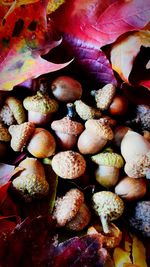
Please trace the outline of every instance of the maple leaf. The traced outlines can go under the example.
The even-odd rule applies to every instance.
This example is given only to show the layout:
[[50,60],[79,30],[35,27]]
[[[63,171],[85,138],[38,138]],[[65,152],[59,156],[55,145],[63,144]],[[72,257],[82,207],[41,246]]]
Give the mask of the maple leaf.
[[46,16],[46,11],[47,1],[42,0],[32,4],[30,4],[23,6],[22,5],[9,14],[4,24],[0,28],[0,49],[1,53],[0,58],[0,90],[12,90],[14,86],[27,80],[31,78],[34,78],[46,73],[58,70],[68,65],[70,63],[56,64],[52,63],[45,60],[40,56],[47,53],[54,47],[60,44],[61,40],[59,41],[53,41],[52,32],[48,32],[49,27],[48,26]]
[[[140,53],[141,47],[150,48],[150,31],[146,30],[148,31],[141,31],[133,33],[122,39],[113,45],[113,46],[111,50],[111,57],[112,67],[120,76],[126,83],[130,84],[132,83],[130,77],[131,72],[133,68],[134,63],[138,54]],[[140,85],[142,85],[150,89],[150,80],[142,80],[137,83]],[[147,60],[148,62],[148,57]]]
[[116,0],[109,0],[105,1],[101,0],[69,0],[57,10],[54,14],[55,23],[56,23],[59,30],[64,33],[71,34],[75,37],[90,44],[99,48],[105,45],[107,45],[113,42],[121,35],[126,32],[130,31],[143,29],[149,21],[150,15],[150,1],[148,0],[140,1],[142,0],[132,0],[128,1]]

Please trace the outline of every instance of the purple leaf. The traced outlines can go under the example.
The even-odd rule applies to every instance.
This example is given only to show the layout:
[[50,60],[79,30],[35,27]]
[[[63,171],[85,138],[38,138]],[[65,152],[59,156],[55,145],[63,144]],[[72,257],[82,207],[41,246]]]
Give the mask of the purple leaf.
[[109,61],[103,52],[103,51],[92,46],[87,43],[81,41],[70,36],[65,36],[64,38],[70,47],[71,50],[77,62],[90,74],[94,77],[97,82],[97,83],[101,83],[105,84],[107,83],[111,83],[115,85],[117,83],[112,69]]

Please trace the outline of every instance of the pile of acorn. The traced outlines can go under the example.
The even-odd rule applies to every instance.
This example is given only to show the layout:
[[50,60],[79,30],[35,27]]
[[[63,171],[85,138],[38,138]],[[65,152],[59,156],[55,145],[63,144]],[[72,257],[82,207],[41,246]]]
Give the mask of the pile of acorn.
[[[45,172],[42,161],[44,159],[50,158],[53,171],[61,178],[75,181],[75,179],[80,180],[85,174],[88,175],[89,161],[93,163],[93,171],[94,183],[100,185],[102,189],[94,193],[91,200],[92,206],[88,206],[85,200],[84,193],[77,188],[72,188],[56,199],[53,215],[57,222],[57,227],[64,227],[70,231],[79,231],[89,226],[87,230],[88,234],[93,234],[98,233],[104,245],[109,248],[117,246],[121,240],[121,232],[117,226],[110,222],[117,219],[123,214],[126,203],[130,202],[134,203],[134,211],[129,220],[134,228],[138,230],[146,236],[150,237],[150,200],[144,198],[147,193],[147,180],[150,176],[150,106],[146,105],[137,105],[135,111],[135,117],[120,125],[121,118],[127,114],[128,110],[128,101],[124,96],[120,95],[114,85],[108,84],[98,90],[91,91],[91,96],[96,106],[88,105],[82,98],[83,89],[80,83],[72,78],[66,76],[62,76],[55,79],[48,90],[41,82],[40,87],[34,95],[27,96],[22,101],[10,94],[3,98],[1,102],[0,115],[0,154],[1,160],[8,151],[8,145],[15,152],[28,151],[28,157],[21,161],[18,166],[22,169],[18,175],[13,179],[12,184],[15,189],[25,201],[31,201],[38,198],[44,197],[48,194],[50,185],[47,181]],[[91,224],[91,213],[94,211],[100,218],[101,224],[97,225]],[[141,132],[139,133],[131,127],[136,125],[140,125]],[[64,116],[61,107],[62,102],[66,108],[66,115]]]

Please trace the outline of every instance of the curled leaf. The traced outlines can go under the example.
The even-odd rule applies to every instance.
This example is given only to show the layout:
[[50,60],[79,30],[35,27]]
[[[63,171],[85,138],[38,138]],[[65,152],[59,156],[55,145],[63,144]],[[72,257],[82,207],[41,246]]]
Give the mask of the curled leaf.
[[53,48],[60,44],[61,40],[59,41],[53,41],[53,37],[52,28],[48,26],[46,18],[46,12],[47,0],[43,0],[29,5],[22,5],[17,8],[11,13],[8,16],[5,22],[0,28],[0,49],[1,53],[0,62],[0,90],[12,90],[14,86],[19,84],[29,79],[40,76],[42,74],[58,70],[68,65],[70,62],[62,64],[56,64],[49,62],[40,56],[46,54]]
[[144,28],[149,21],[150,15],[150,1],[148,0],[140,1],[142,0],[129,0],[131,1],[113,0],[115,1],[109,0],[105,1],[99,0],[69,0],[56,11],[54,15],[56,24],[60,31],[66,34],[71,34],[75,37],[92,45],[98,48],[113,42],[122,34],[129,31],[138,30]]
[[[150,31],[146,30],[148,31],[141,31],[133,33],[122,39],[115,44],[113,46],[111,52],[111,57],[112,67],[120,76],[126,83],[130,84],[130,75],[136,58],[140,51],[141,47],[150,48]],[[140,84],[150,89],[150,80],[144,80],[146,81],[141,81],[141,83]],[[146,63],[148,62],[149,58],[147,58],[147,62]]]
[[6,183],[11,179],[13,171],[14,171],[15,167],[14,165],[10,165],[2,163],[0,163],[0,186],[4,185]]

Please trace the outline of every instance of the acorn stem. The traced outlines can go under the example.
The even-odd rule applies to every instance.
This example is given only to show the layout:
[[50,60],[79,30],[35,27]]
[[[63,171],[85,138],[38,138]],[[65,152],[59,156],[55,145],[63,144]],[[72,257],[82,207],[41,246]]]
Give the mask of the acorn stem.
[[100,217],[103,229],[104,233],[108,234],[110,231],[108,221],[108,215],[104,214],[101,214]]
[[74,105],[72,103],[68,103],[67,106],[67,116],[70,118],[74,118],[75,116],[75,112]]
[[95,90],[93,90],[90,92],[91,96],[95,96],[97,91]]
[[44,78],[43,78],[38,82],[40,83],[39,86],[39,91],[43,94],[47,93],[47,84]]

